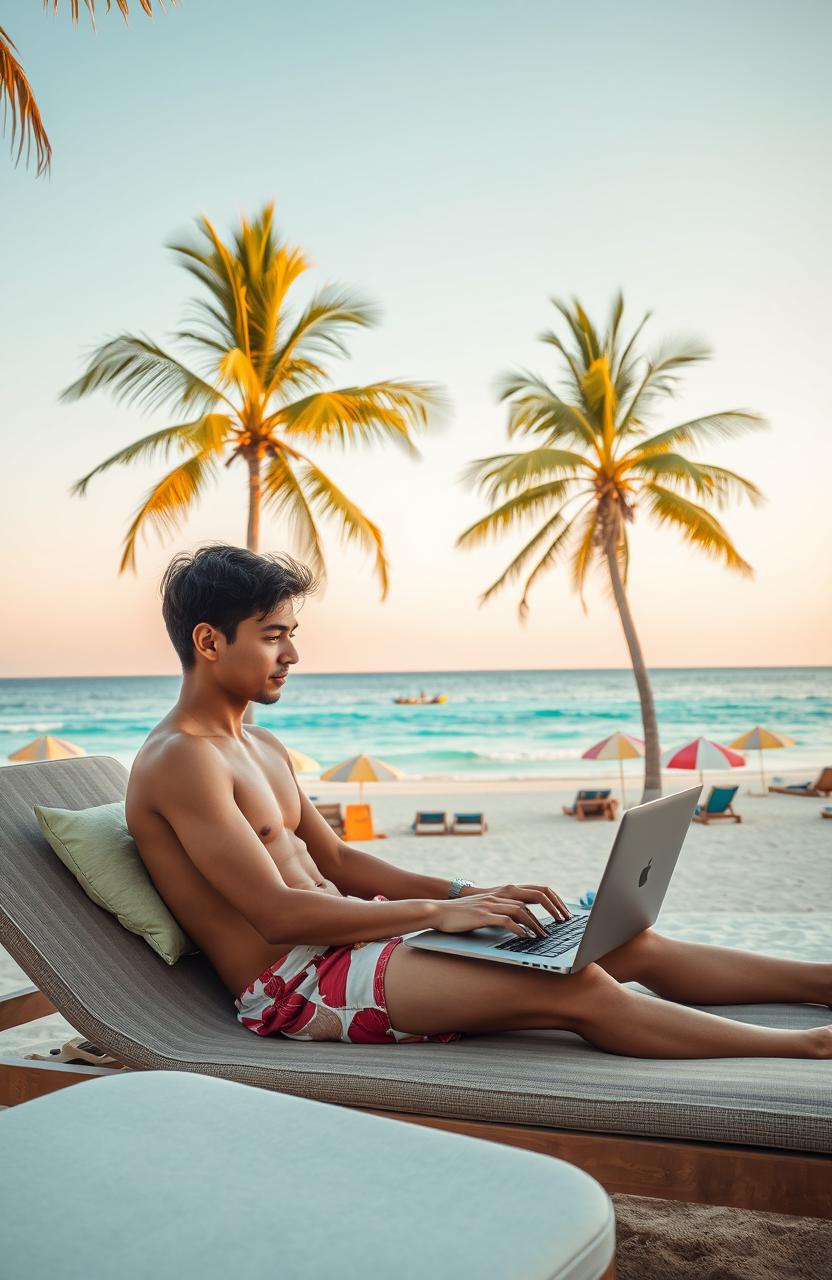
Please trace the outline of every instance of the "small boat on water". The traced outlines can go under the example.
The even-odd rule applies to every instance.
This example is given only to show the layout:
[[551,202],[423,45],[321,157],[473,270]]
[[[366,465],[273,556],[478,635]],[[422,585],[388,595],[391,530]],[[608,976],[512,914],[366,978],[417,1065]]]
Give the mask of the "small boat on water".
[[446,703],[448,700],[448,695],[443,693],[432,696],[422,693],[420,695],[412,697],[397,697],[393,699],[394,703],[398,705],[429,705]]

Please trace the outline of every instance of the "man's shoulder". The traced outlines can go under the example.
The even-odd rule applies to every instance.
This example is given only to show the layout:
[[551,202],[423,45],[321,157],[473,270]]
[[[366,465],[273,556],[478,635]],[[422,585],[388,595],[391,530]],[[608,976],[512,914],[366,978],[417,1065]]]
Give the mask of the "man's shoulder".
[[156,785],[163,780],[167,782],[183,776],[179,770],[186,766],[191,768],[200,761],[204,761],[207,766],[224,767],[224,758],[210,739],[179,729],[169,728],[157,729],[149,734],[136,756],[131,767],[128,789],[134,792],[141,791],[149,784]]
[[247,732],[257,739],[278,750],[284,759],[288,759],[288,753],[287,749],[281,741],[270,731],[262,726],[256,725],[246,725]]

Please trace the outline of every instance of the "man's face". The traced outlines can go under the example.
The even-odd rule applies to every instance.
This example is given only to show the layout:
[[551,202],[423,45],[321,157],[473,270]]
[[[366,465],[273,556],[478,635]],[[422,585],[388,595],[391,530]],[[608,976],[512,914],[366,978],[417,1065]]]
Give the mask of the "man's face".
[[217,653],[216,674],[225,687],[254,702],[269,705],[278,701],[290,667],[298,662],[298,655],[293,639],[298,625],[290,599],[280,604],[266,618],[253,617],[246,619],[238,625],[235,643],[229,645],[221,633],[214,633]]

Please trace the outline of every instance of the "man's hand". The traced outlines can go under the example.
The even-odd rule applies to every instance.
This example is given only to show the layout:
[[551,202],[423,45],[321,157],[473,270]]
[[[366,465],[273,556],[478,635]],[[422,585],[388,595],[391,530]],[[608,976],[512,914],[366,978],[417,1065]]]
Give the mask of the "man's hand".
[[504,891],[480,891],[468,889],[463,897],[445,901],[436,901],[431,904],[434,913],[431,922],[432,927],[442,932],[461,933],[491,925],[503,928],[522,937],[543,936],[546,931],[523,900],[506,897]]
[[570,912],[563,900],[548,886],[508,884],[491,888],[466,887],[461,890],[461,896],[488,894],[498,898],[527,903],[539,903],[557,920],[563,921],[570,918]]

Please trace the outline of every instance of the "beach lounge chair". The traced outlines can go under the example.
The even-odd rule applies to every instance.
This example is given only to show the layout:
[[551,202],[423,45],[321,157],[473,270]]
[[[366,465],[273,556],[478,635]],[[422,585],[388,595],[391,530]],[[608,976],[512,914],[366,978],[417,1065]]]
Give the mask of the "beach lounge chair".
[[732,807],[733,800],[739,790],[739,786],[725,787],[712,786],[710,793],[704,805],[697,804],[691,821],[707,824],[716,820],[725,819],[739,823],[743,820],[740,815],[736,814]]
[[447,835],[449,828],[447,811],[417,811],[411,828],[416,835]]
[[[792,1059],[656,1060],[605,1054],[569,1032],[539,1031],[465,1037],[454,1044],[362,1045],[255,1036],[238,1022],[232,997],[202,954],[185,955],[171,967],[144,941],[91,901],[42,836],[33,813],[33,804],[79,809],[124,800],[128,774],[122,764],[106,756],[90,756],[0,768],[0,941],[33,984],[0,999],[0,1031],[57,1011],[94,1045],[135,1071],[172,1070],[215,1076],[538,1151],[574,1163],[598,1179],[607,1191],[832,1217],[829,1189],[832,1166],[832,1063]],[[0,1057],[0,1105],[22,1102],[67,1085],[107,1078],[111,1068]],[[718,1008],[713,1011],[751,1023],[792,1028],[824,1025],[830,1012],[821,1006],[779,1003]]]
[[324,803],[316,803],[315,807],[339,836],[344,837],[344,815],[342,807],[339,803]]
[[483,835],[487,829],[487,824],[484,814],[479,812],[458,813],[454,812],[449,827],[450,834]]
[[[86,1089],[67,1089],[0,1114],[0,1232],[3,1276],[40,1280],[83,1275],[84,1280],[145,1280],[149,1276],[241,1280],[394,1277],[398,1280],[452,1280],[474,1274],[481,1280],[599,1280],[612,1277],[615,1231],[612,1201],[594,1179],[562,1161],[263,1090],[236,1082],[175,1071],[150,1071],[101,1080]],[[311,1230],[315,1205],[325,1216],[325,1226]]]
[[614,821],[618,800],[611,798],[611,789],[582,789],[577,792],[572,806],[563,806],[563,813],[568,816],[575,816],[580,820],[596,818],[606,818]]
[[768,787],[769,792],[774,792],[783,794],[811,796],[829,795],[832,791],[832,766],[828,766],[820,770],[815,780],[797,784],[788,784],[781,778],[775,777]]
[[344,810],[344,821],[342,838],[347,841],[353,840],[358,841],[386,838],[385,834],[374,830],[372,811],[371,806],[367,804],[347,804]]

